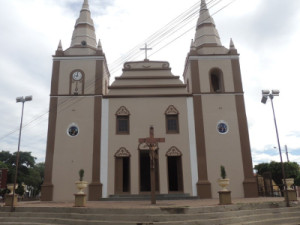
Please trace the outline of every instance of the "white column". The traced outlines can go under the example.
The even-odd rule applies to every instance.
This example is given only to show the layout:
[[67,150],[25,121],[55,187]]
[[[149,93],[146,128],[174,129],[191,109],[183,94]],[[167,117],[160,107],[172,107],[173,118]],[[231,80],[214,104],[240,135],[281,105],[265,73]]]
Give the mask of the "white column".
[[108,184],[108,130],[109,110],[109,100],[107,99],[102,99],[102,117],[101,136],[101,172],[100,177],[102,185],[102,197],[107,199],[108,195],[108,190],[107,192]]
[[188,120],[189,138],[190,154],[190,158],[192,185],[192,190],[193,196],[197,196],[197,189],[196,185],[198,181],[197,159],[196,147],[195,130],[194,111],[193,103],[193,99],[192,97],[188,97],[187,100],[187,106]]

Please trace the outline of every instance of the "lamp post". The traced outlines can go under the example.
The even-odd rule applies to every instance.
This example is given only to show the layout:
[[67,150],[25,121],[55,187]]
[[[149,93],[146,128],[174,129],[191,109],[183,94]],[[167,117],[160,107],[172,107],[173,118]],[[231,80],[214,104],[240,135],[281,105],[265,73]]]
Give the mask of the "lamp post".
[[32,96],[26,96],[25,99],[22,95],[22,97],[17,97],[16,100],[17,103],[21,102],[22,104],[22,108],[21,119],[19,132],[18,147],[16,159],[16,169],[15,173],[13,189],[13,193],[11,207],[11,211],[14,211],[14,205],[15,191],[17,179],[18,170],[19,158],[20,145],[21,139],[21,135],[23,119],[24,105],[24,104],[26,101],[30,101],[32,100]]
[[262,98],[261,102],[265,105],[269,97],[271,101],[271,103],[275,127],[277,139],[278,146],[280,157],[282,172],[283,179],[284,183],[285,194],[286,206],[289,207],[290,207],[288,195],[287,188],[285,172],[284,166],[282,158],[282,154],[281,150],[277,125],[273,101],[274,96],[279,96],[279,90],[272,90],[271,94],[269,90],[262,90]]

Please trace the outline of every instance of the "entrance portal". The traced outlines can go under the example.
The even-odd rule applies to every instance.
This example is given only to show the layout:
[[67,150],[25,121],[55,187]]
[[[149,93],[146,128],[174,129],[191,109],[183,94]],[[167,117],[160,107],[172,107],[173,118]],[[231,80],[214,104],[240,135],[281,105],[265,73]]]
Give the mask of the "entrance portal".
[[177,147],[173,146],[167,151],[166,156],[167,156],[168,172],[168,178],[169,192],[183,192],[183,181],[182,162],[182,154],[180,150]]
[[121,148],[116,152],[115,157],[115,193],[117,194],[130,193],[130,154],[128,150],[124,148]]
[[[149,150],[140,150],[140,192],[150,192],[151,190],[150,170],[150,161]],[[156,157],[155,162],[156,160],[155,165],[156,165],[155,172],[156,182],[155,180],[156,187],[156,191],[159,191],[159,172],[158,174],[159,168],[158,164],[158,160]]]

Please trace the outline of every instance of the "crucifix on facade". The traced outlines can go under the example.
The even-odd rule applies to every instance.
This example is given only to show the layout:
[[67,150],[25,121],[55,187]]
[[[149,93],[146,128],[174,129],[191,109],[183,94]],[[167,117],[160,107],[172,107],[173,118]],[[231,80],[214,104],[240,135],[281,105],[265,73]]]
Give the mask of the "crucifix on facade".
[[155,152],[158,148],[158,143],[161,142],[165,142],[165,138],[154,138],[154,129],[152,125],[150,128],[150,136],[147,138],[139,138],[139,143],[141,144],[145,144],[149,147],[150,165],[150,170],[151,188],[151,204],[156,204],[155,191],[155,186],[156,188],[155,181],[155,169],[156,165],[155,164],[156,152]]
[[148,48],[147,45],[147,43],[145,43],[145,48],[140,48],[140,50],[145,50],[145,60],[149,60],[147,58],[147,52],[148,50],[152,50],[152,48]]

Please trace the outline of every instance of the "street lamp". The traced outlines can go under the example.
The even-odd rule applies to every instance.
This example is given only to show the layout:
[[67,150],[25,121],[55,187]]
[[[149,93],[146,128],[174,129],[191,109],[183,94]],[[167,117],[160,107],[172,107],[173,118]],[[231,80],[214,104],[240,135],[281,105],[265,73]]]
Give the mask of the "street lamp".
[[285,196],[286,202],[286,206],[289,207],[289,200],[288,196],[286,180],[285,171],[283,163],[281,149],[280,144],[278,131],[276,119],[275,112],[274,108],[273,101],[274,96],[279,96],[280,91],[278,90],[273,90],[272,89],[271,94],[269,90],[262,90],[262,98],[261,102],[265,105],[269,97],[271,101],[271,103],[275,127],[277,139],[279,152],[280,156],[281,165],[283,178],[284,182]]
[[21,135],[23,119],[24,105],[24,104],[26,101],[30,101],[32,100],[32,96],[26,96],[25,99],[22,95],[22,97],[17,97],[16,100],[17,103],[21,102],[22,104],[22,108],[21,119],[19,132],[18,147],[16,159],[16,169],[15,173],[13,189],[13,193],[11,207],[11,211],[15,210],[14,209],[14,205],[15,191],[17,179],[18,170],[19,158],[20,145],[21,139]]

